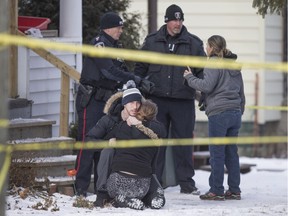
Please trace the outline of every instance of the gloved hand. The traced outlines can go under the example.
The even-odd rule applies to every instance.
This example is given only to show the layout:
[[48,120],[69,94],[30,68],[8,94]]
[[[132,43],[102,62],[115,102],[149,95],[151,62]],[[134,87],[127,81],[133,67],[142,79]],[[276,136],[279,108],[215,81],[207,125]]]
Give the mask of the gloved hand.
[[136,88],[136,86],[135,81],[131,80],[129,80],[123,85],[122,90],[125,90],[129,88]]
[[198,107],[199,105],[199,110],[201,111],[205,111],[205,99],[206,97],[204,93],[201,93],[201,96],[199,100]]
[[152,82],[146,79],[142,79],[139,85],[139,89],[142,93],[146,94],[150,94],[154,92],[155,86],[156,85]]

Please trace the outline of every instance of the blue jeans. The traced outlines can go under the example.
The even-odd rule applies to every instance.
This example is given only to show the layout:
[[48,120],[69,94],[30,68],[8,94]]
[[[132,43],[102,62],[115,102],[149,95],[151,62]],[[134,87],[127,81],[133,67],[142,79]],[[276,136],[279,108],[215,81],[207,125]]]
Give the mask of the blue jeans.
[[[240,183],[240,166],[239,162],[238,149],[236,143],[232,143],[228,145],[209,145],[210,157],[211,173],[209,179],[210,190],[209,191],[218,195],[223,195],[224,193],[223,180],[224,182],[224,165],[226,166],[228,173],[228,182],[229,190],[234,193],[241,192],[239,187]],[[209,137],[237,137],[241,126],[241,117],[242,115],[240,110],[229,110],[219,114],[208,117],[209,131]]]

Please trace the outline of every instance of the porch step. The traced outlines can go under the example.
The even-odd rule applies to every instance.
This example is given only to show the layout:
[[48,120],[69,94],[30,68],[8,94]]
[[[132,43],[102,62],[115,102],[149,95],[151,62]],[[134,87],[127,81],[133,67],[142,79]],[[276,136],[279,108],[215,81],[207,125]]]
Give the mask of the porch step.
[[32,138],[47,138],[52,137],[52,125],[56,123],[56,121],[41,119],[29,119],[17,118],[19,119],[14,119],[10,120],[9,128],[8,130],[9,140],[14,140]]
[[27,174],[30,170],[33,170],[33,174],[35,175],[35,178],[45,178],[49,176],[58,177],[68,176],[67,175],[67,170],[72,169],[74,169],[76,157],[75,155],[62,155],[64,156],[56,157],[42,157],[29,159],[27,160],[26,158],[22,159],[15,159],[12,161],[15,167],[20,168],[21,168],[22,172],[26,172],[24,171],[27,170]]
[[15,98],[17,99],[12,98],[8,98],[9,115],[9,119],[24,118],[31,118],[32,106],[33,102],[34,101],[23,98]]
[[[76,191],[75,190],[75,177],[65,176],[59,177],[51,176],[47,176],[49,177],[41,178],[36,178],[35,180],[35,184],[38,186],[42,186],[43,188],[44,184],[47,188],[50,195],[56,192],[67,195],[74,196]],[[92,173],[88,191],[86,192],[93,193],[94,193],[94,176]]]
[[[51,157],[35,158],[31,161],[27,161],[13,160],[13,169],[17,169],[21,172],[18,172],[19,175],[25,175],[25,178],[30,180],[30,185],[38,187],[45,187],[49,190],[53,188],[54,192],[57,192],[73,196],[75,192],[74,190],[75,176],[72,177],[67,175],[67,171],[70,169],[74,169],[75,165],[76,155],[65,155],[58,157]],[[92,173],[90,184],[88,190],[89,193],[94,193],[94,176]]]
[[[29,150],[17,151],[13,152],[12,157],[12,159],[21,159],[25,161],[26,160],[34,160],[35,158],[44,157],[56,157],[64,155],[72,155],[73,153],[73,145],[76,141],[72,138],[68,137],[54,137],[50,138],[36,138],[22,139],[9,141],[6,143],[15,145],[24,143],[37,144],[41,145],[41,148],[37,150]],[[67,149],[56,148],[54,149],[40,150],[42,149],[46,149],[46,146],[51,145],[51,143],[56,145],[62,142],[66,142],[65,143],[71,144],[71,147]]]

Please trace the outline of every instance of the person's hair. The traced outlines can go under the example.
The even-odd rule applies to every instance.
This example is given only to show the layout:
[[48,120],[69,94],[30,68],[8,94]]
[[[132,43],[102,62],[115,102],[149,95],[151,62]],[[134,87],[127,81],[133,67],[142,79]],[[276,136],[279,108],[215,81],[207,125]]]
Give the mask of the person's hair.
[[223,58],[225,56],[229,56],[231,53],[231,51],[226,48],[226,41],[222,36],[218,35],[214,35],[210,37],[207,42],[212,49],[210,56],[216,56],[220,58]]
[[156,116],[158,112],[158,108],[156,104],[150,100],[148,99],[144,100],[143,100],[141,105],[135,117],[139,120],[141,121],[145,120],[149,120],[148,121],[156,119]]

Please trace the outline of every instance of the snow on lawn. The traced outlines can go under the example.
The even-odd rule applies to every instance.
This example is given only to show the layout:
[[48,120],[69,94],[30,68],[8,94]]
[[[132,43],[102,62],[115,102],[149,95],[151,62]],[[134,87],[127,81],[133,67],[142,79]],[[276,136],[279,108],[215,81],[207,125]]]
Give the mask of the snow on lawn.
[[[165,188],[166,205],[162,209],[158,210],[146,209],[142,211],[138,211],[126,208],[115,208],[111,207],[90,209],[73,207],[76,197],[71,197],[56,193],[51,198],[52,204],[48,210],[36,210],[31,207],[41,202],[44,203],[44,198],[29,196],[25,199],[21,199],[19,195],[6,195],[6,216],[27,215],[40,216],[51,216],[55,215],[68,216],[68,215],[79,216],[97,215],[110,216],[114,215],[121,216],[148,216],[189,216],[193,215],[198,216],[228,215],[239,216],[247,215],[251,216],[260,215],[287,216],[287,159],[275,159],[253,158],[241,157],[239,162],[243,163],[256,164],[251,168],[251,172],[245,174],[241,174],[241,180],[242,200],[210,201],[199,200],[199,196],[194,195],[180,194],[180,186]],[[205,193],[209,188],[208,184],[209,172],[205,171],[197,170],[194,178],[201,193]],[[86,200],[95,201],[96,197],[94,194],[89,194]],[[227,174],[225,174],[225,187],[227,187]]]

